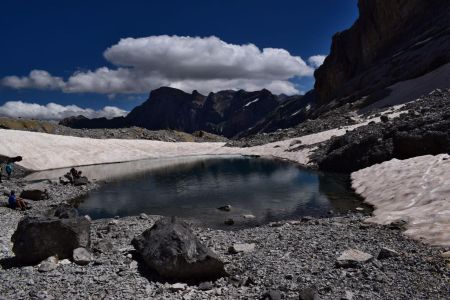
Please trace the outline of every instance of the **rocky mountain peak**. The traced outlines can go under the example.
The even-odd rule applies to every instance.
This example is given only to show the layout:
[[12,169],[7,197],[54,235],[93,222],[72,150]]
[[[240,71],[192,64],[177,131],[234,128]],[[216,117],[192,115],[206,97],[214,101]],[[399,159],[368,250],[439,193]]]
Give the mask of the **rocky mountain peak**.
[[351,28],[334,35],[329,56],[325,60],[322,66],[316,70],[315,75],[316,80],[315,87],[320,103],[325,104],[336,98],[350,97],[349,101],[354,100],[373,91],[381,89],[399,81],[414,78],[429,72],[450,60],[450,0],[391,0],[387,1],[369,0],[359,0],[358,4],[360,16]]

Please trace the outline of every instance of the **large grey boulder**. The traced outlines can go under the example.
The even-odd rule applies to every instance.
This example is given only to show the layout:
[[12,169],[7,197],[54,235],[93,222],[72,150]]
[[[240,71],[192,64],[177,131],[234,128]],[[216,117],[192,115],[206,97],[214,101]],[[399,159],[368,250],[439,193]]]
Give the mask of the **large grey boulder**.
[[36,216],[33,217],[27,216],[20,221],[16,230],[11,239],[13,243],[13,251],[18,261],[24,264],[36,264],[49,257],[55,255],[60,259],[71,258],[74,249],[81,247],[90,247],[90,222],[85,218],[72,218],[60,219],[56,217]]
[[145,262],[150,268],[169,280],[190,281],[196,281],[213,280],[221,277],[227,275],[224,269],[224,265],[217,255],[202,244],[200,242],[190,228],[187,223],[173,219],[165,218],[156,222],[152,227],[133,239],[132,244],[142,257]]

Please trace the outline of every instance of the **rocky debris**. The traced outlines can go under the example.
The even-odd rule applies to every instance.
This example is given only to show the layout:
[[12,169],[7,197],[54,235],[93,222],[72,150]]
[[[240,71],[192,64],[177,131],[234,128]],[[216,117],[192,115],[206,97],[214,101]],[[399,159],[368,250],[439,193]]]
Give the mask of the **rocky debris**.
[[174,280],[201,281],[207,279],[216,279],[226,275],[223,263],[216,254],[203,245],[194,234],[187,223],[174,219],[164,218],[155,223],[152,227],[133,239],[132,244],[149,267],[157,272],[162,276],[169,279]]
[[205,291],[213,289],[213,284],[210,282],[202,282],[198,285],[198,289],[202,291]]
[[83,129],[77,129],[59,125],[57,125],[53,133],[55,134],[82,137],[87,137],[99,139],[113,138],[120,139],[135,139],[152,140],[168,142],[225,142],[229,140],[225,137],[204,132],[203,133],[195,132],[191,134],[173,130],[158,130],[154,131],[139,127],[131,127],[112,129],[114,128]]
[[226,211],[228,211],[226,212],[231,211],[231,205],[224,205],[226,206],[222,206],[217,208],[219,210]]
[[443,252],[441,255],[443,258],[450,259],[450,251],[445,251],[447,252]]
[[389,122],[389,117],[385,115],[384,115],[380,116],[380,118],[381,122],[385,123]]
[[[421,155],[447,153],[450,149],[450,90],[437,90],[418,100],[408,104],[404,108],[407,112],[385,123],[368,124],[346,133],[345,135],[333,138],[321,145],[310,157],[322,170],[338,172],[351,172],[395,158],[400,159],[405,159]],[[424,111],[417,115],[416,111]]]
[[400,254],[396,251],[389,248],[384,247],[382,248],[381,248],[377,256],[377,259],[380,260],[389,258],[399,256]]
[[69,184],[69,183],[75,186],[83,186],[89,184],[89,181],[87,177],[84,176],[80,176],[82,175],[82,171],[76,170],[75,168],[71,168],[69,172],[67,172],[64,176],[59,178],[59,182],[62,184]]
[[[304,120],[295,122],[289,126],[283,126],[282,120],[275,122],[272,120],[267,120],[268,124],[272,125],[265,127],[263,126],[259,127],[255,126],[252,130],[241,134],[238,139],[229,141],[225,146],[234,147],[251,147],[299,137],[337,128],[353,125],[359,122],[353,115],[356,108],[352,107],[349,103],[333,110],[315,115],[310,115],[306,118]],[[303,145],[297,145],[297,148],[301,148]]]
[[143,213],[141,213],[139,217],[141,218],[139,219],[146,220],[149,218],[147,214]]
[[[309,222],[291,221],[280,222],[278,227],[262,226],[232,231],[208,229],[197,225],[192,227],[193,232],[224,261],[230,276],[215,280],[203,290],[196,286],[188,286],[183,290],[173,292],[168,284],[150,279],[142,272],[143,266],[133,267],[134,257],[133,248],[129,245],[131,237],[143,231],[160,218],[152,215],[144,223],[138,216],[122,218],[113,231],[105,232],[110,220],[94,220],[92,224],[92,242],[94,246],[101,241],[111,242],[113,250],[103,253],[95,252],[94,260],[87,266],[81,267],[73,263],[64,265],[60,262],[57,269],[48,273],[41,273],[34,267],[4,269],[0,274],[0,294],[7,298],[30,298],[29,294],[44,290],[53,298],[87,298],[97,296],[125,299],[145,298],[160,299],[260,299],[264,291],[277,290],[282,299],[298,299],[301,290],[314,285],[322,299],[340,299],[350,290],[357,299],[436,299],[445,298],[448,293],[448,277],[441,249],[432,248],[407,238],[399,231],[383,226],[363,223],[363,217],[353,215],[320,219],[310,218]],[[378,253],[380,244],[409,255],[399,256],[380,266],[374,262],[362,264],[359,268],[333,268],[337,254],[351,247],[369,253]],[[237,255],[230,257],[227,246],[241,241],[251,241],[258,245],[258,250],[249,255]],[[12,227],[7,221],[1,207],[0,219],[3,225],[0,230]],[[24,282],[20,289],[16,288],[17,282]],[[0,255],[12,256],[0,250]],[[370,226],[360,230],[362,224]],[[102,231],[102,238],[96,235]],[[294,279],[288,279],[290,273]]]
[[56,256],[52,256],[50,257],[49,257],[40,263],[38,269],[39,272],[48,272],[53,270],[57,268],[58,264],[58,257]]
[[51,256],[56,255],[61,259],[72,257],[73,249],[80,247],[90,247],[90,223],[84,218],[80,218],[60,219],[55,217],[33,216],[34,217],[27,216],[20,221],[11,239],[13,243],[13,250],[17,260],[24,264],[32,264],[37,263]]
[[73,250],[73,257],[72,255],[73,260],[76,264],[84,266],[84,265],[88,265],[92,260],[92,254],[85,248],[80,247]]
[[29,185],[31,186],[26,186],[22,192],[20,194],[20,198],[22,198],[31,200],[36,201],[49,199],[49,195],[47,190],[37,185]]
[[309,287],[301,290],[299,296],[299,300],[320,300],[320,297],[318,292],[316,288],[314,287]]
[[176,283],[171,285],[170,286],[170,290],[174,292],[176,292],[184,290],[187,288],[187,284],[183,283]]
[[73,181],[73,185],[76,186],[83,186],[89,184],[89,179],[88,181],[87,177],[83,176],[84,177],[74,178]]
[[60,204],[54,208],[50,209],[46,214],[50,217],[55,217],[61,219],[69,219],[78,218],[79,216],[78,210],[72,206],[71,205],[62,203],[63,204]]
[[230,218],[224,221],[225,226],[226,225],[229,225],[230,226],[235,224],[234,220]]
[[354,295],[355,294],[350,291],[345,291],[343,297],[342,295],[341,300],[352,300]]
[[262,295],[261,300],[281,300],[281,295],[280,291],[276,290],[270,290]]
[[256,245],[253,243],[249,243],[251,244],[235,244],[229,247],[228,252],[231,254],[243,253],[247,253],[255,251],[255,249]]
[[396,220],[387,225],[388,227],[389,228],[395,230],[404,230],[406,228],[407,222],[407,221],[400,219],[401,220]]
[[373,256],[369,254],[356,249],[349,249],[342,252],[342,254],[337,258],[336,265],[339,267],[356,267],[373,259]]
[[114,247],[111,241],[107,240],[99,240],[94,243],[92,249],[96,252],[100,253],[104,253],[104,254],[112,252]]

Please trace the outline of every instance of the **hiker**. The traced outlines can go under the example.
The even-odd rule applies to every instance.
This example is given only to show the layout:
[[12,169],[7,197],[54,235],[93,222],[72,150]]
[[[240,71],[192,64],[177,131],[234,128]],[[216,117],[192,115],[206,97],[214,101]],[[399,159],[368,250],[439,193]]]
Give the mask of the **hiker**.
[[0,184],[2,181],[2,176],[3,168],[0,162]]
[[11,162],[8,162],[5,169],[7,173],[8,179],[9,180],[13,171],[13,167]]
[[16,209],[16,208],[18,205],[21,210],[25,210],[27,209],[27,205],[24,200],[18,197],[16,197],[15,192],[16,191],[11,191],[8,200],[9,207],[12,209]]

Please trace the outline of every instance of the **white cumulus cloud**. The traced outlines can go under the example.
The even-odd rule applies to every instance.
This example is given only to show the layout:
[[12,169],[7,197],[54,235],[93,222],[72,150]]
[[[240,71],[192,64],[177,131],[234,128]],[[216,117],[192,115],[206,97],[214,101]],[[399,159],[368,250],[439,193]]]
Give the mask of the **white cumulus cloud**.
[[36,103],[29,103],[21,101],[8,101],[0,107],[0,116],[16,118],[20,117],[30,119],[55,120],[60,120],[68,117],[82,115],[89,118],[105,117],[109,119],[115,117],[127,115],[127,111],[111,106],[106,106],[100,110],[96,110],[88,108],[81,108],[75,105],[69,105],[65,106],[54,103],[49,103],[45,105],[41,105]]
[[56,90],[61,89],[65,86],[65,82],[61,77],[57,77],[53,76],[48,72],[43,70],[32,70],[28,76],[21,77],[15,76],[7,76],[2,79],[1,82],[2,85],[16,89],[25,89],[30,88],[34,89],[51,90]]
[[195,89],[205,93],[226,89],[236,89],[257,90],[266,88],[275,93],[295,94],[300,92],[290,80],[297,77],[310,77],[323,60],[324,56],[319,55],[310,57],[307,64],[300,56],[294,56],[284,49],[268,48],[260,49],[252,44],[239,45],[227,43],[214,36],[208,37],[170,36],[163,35],[138,38],[126,38],[105,50],[104,55],[105,59],[116,67],[102,67],[95,70],[76,72],[66,80],[52,76],[46,71],[34,70],[26,77],[9,76],[2,79],[2,85],[12,88],[60,89],[66,93],[89,92],[107,94],[146,93],[151,90],[163,86],[168,86],[182,89],[189,92]]
[[325,55],[315,55],[308,58],[308,60],[309,65],[310,65],[315,68],[316,68],[320,67],[323,63],[326,57]]

